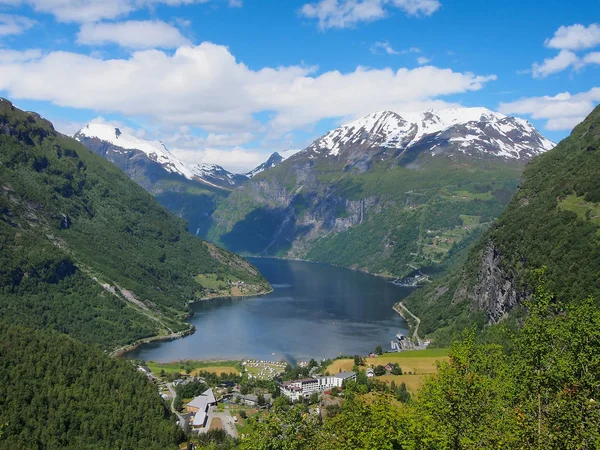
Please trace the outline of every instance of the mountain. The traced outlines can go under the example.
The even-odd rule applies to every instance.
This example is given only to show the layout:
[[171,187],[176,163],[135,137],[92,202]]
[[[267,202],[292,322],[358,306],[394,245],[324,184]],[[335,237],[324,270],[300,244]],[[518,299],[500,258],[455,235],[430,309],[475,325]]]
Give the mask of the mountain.
[[269,286],[256,269],[244,260],[188,234],[185,223],[166,211],[147,193],[110,162],[94,154],[75,140],[57,133],[51,124],[36,114],[19,110],[6,100],[1,100],[0,106],[0,319],[34,328],[54,329],[107,349],[156,336],[166,337],[190,331],[190,325],[183,320],[191,313],[190,301],[217,295],[241,295],[268,291]]
[[[244,176],[232,174],[221,167],[213,164],[186,164],[172,154],[162,142],[145,140],[128,133],[124,133],[120,129],[107,124],[93,123],[83,128],[74,135],[75,139],[87,146],[91,150],[120,165],[125,165],[124,171],[133,177],[137,175],[134,166],[143,162],[144,166],[154,164],[160,167],[169,174],[175,174],[189,180],[200,182],[213,188],[229,189],[246,180]],[[132,164],[131,169],[126,163]],[[155,182],[151,178],[150,183]]]
[[530,297],[538,276],[534,269],[545,268],[545,277],[550,291],[556,294],[558,300],[567,304],[580,301],[591,296],[600,302],[600,182],[600,107],[597,107],[572,133],[552,150],[534,159],[525,170],[520,188],[497,221],[476,244],[463,265],[442,279],[415,293],[404,302],[421,318],[421,330],[425,333],[434,333],[440,343],[449,341],[454,331],[473,323],[482,326],[520,315],[522,301]]
[[251,171],[245,174],[246,177],[251,178],[268,169],[276,167],[281,164],[281,163],[285,158],[280,155],[279,153],[275,152],[268,159],[268,160],[258,166]]
[[89,124],[74,135],[75,139],[97,154],[114,163],[132,179],[146,190],[155,196],[159,203],[187,222],[189,231],[201,237],[205,235],[210,225],[210,216],[215,209],[218,202],[227,196],[230,190],[247,180],[247,176],[230,173],[218,165],[206,164],[193,165],[185,163],[170,152],[162,142],[141,139],[116,127],[106,124]]
[[444,110],[431,110],[421,113],[399,114],[389,111],[384,111],[371,114],[328,133],[309,146],[305,151],[309,158],[341,158],[345,163],[361,168],[361,162],[368,162],[376,155],[383,159],[391,155],[407,164],[423,152],[430,152],[432,156],[451,155],[461,153],[475,157],[500,157],[509,159],[526,160],[553,147],[553,143],[545,138],[527,121],[493,112],[484,108],[457,108]]
[[401,115],[390,111],[374,113],[329,132],[301,151],[291,156],[276,167],[263,171],[233,191],[215,210],[207,238],[236,252],[299,258],[332,263],[385,275],[405,276],[416,269],[438,270],[467,248],[501,212],[517,187],[524,166],[532,158],[550,149],[554,144],[546,139],[527,121],[493,112],[483,108],[459,108]]

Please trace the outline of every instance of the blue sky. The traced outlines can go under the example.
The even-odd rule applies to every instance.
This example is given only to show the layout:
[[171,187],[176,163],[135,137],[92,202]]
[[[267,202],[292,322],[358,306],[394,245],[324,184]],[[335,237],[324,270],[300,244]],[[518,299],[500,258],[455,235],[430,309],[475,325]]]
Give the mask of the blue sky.
[[558,141],[600,101],[600,26],[589,18],[600,18],[600,2],[594,1],[517,1],[487,2],[431,0],[0,0],[0,93],[22,108],[40,112],[65,133],[72,133],[92,120],[113,122],[143,137],[163,140],[170,149],[187,161],[218,163],[231,170],[242,171],[257,165],[272,152],[305,147],[314,138],[343,122],[379,110],[412,111],[453,106],[480,106],[530,119],[546,137]]

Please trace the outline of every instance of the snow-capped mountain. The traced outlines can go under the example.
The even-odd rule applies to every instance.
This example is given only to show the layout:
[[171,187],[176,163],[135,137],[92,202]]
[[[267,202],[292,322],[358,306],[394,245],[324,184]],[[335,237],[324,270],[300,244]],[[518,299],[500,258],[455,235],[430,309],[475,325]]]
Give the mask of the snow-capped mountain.
[[[230,189],[235,187],[247,179],[244,175],[232,174],[220,166],[212,164],[189,164],[184,162],[171,153],[163,143],[159,141],[144,140],[111,125],[94,123],[88,125],[75,134],[74,138],[95,152],[116,164],[133,178],[139,180],[141,171],[149,171],[148,165],[158,165],[151,170],[155,179],[161,168],[169,174],[179,175],[188,180],[199,182],[213,187]],[[144,187],[148,189],[143,181],[139,181]],[[135,175],[131,172],[135,166]]]
[[312,144],[301,153],[306,154],[311,158],[324,157],[348,157],[352,160],[367,153],[391,151],[395,156],[399,157],[406,153],[429,152],[432,156],[459,153],[472,156],[494,156],[508,159],[527,160],[554,147],[554,143],[543,137],[532,124],[525,120],[500,114],[484,108],[455,108],[453,109],[431,110],[421,113],[404,113],[400,114],[390,111],[384,111],[373,113],[329,132]]
[[277,152],[274,152],[268,159],[268,160],[258,166],[249,172],[245,174],[246,177],[251,178],[268,169],[276,167],[279,165],[286,159]]

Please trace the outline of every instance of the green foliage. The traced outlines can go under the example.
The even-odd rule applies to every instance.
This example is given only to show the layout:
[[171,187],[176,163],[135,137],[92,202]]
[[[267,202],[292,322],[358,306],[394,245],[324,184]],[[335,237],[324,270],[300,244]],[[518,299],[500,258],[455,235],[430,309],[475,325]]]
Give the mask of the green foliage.
[[379,345],[375,348],[374,353],[378,355],[382,355],[383,354],[383,350],[381,346],[382,345]]
[[83,341],[109,349],[147,337],[184,331],[190,328],[183,320],[189,312],[189,303],[203,294],[193,278],[199,274],[209,273],[231,277],[265,288],[266,284],[258,272],[244,260],[207,244],[187,233],[185,223],[167,212],[150,196],[114,166],[73,140],[55,132],[49,123],[2,102],[0,106],[0,125],[5,131],[0,137],[0,300],[0,318],[36,328],[51,328],[74,336]]
[[[299,257],[343,266],[364,268],[373,273],[403,276],[412,272],[411,266],[433,268],[452,260],[460,250],[471,245],[475,239],[503,209],[517,186],[523,163],[506,161],[484,161],[458,157],[448,162],[431,159],[416,170],[398,166],[393,159],[372,163],[365,172],[351,171],[331,160],[304,161],[296,159],[285,161],[279,166],[262,173],[233,192],[217,208],[213,216],[214,222],[208,238],[238,253]],[[299,172],[306,172],[305,177],[296,177]],[[463,217],[476,218],[465,223]]]
[[[600,298],[600,227],[598,216],[600,161],[600,138],[597,131],[600,126],[600,108],[596,108],[573,132],[554,149],[534,159],[525,169],[521,186],[500,217],[475,245],[462,266],[451,269],[449,274],[410,296],[404,302],[421,320],[421,333],[426,334],[434,333],[434,344],[444,346],[462,329],[474,324],[481,330],[487,321],[487,311],[474,308],[478,286],[486,282],[487,272],[482,266],[484,253],[492,248],[498,258],[503,278],[513,285],[520,297],[525,298],[531,294],[530,286],[535,285],[535,270],[545,266],[549,287],[563,303],[578,302],[591,296],[598,302]],[[509,319],[513,327],[523,314],[523,308],[516,308]],[[499,296],[500,292],[488,292],[490,299]]]
[[109,448],[130,449],[175,449],[182,436],[168,410],[158,395],[156,388],[127,361],[111,358],[71,338],[55,332],[36,331],[3,323],[0,327],[0,422],[4,431],[0,436],[0,449],[12,450],[25,449],[105,449]]
[[[537,287],[528,306],[530,313],[520,330],[506,331],[505,338],[511,343],[503,347],[496,344],[478,343],[474,329],[467,330],[451,347],[449,361],[439,363],[437,373],[428,378],[415,397],[410,398],[404,386],[390,385],[390,392],[374,384],[367,395],[362,381],[346,383],[342,407],[337,403],[327,406],[323,424],[316,418],[297,413],[290,415],[277,411],[256,424],[249,436],[241,441],[242,448],[352,449],[357,448],[455,450],[500,449],[568,450],[598,448],[600,433],[600,313],[591,300],[575,303],[564,304],[548,293],[544,279],[536,271]],[[294,431],[301,433],[300,440]]]

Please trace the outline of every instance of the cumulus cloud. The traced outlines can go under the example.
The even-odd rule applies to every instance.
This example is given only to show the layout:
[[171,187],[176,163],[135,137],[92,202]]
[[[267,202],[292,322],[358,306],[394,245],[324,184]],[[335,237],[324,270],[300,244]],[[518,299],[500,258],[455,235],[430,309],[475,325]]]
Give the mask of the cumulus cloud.
[[600,52],[592,52],[584,56],[583,60],[583,64],[600,64]]
[[559,54],[552,58],[545,59],[541,64],[537,63],[533,63],[532,72],[534,78],[542,78],[552,74],[560,72],[572,66],[577,65],[579,59],[575,53],[567,50],[561,50]]
[[591,48],[600,45],[600,25],[596,24],[592,24],[588,27],[581,24],[577,24],[569,26],[561,26],[554,34],[552,38],[547,39],[545,43],[546,47],[564,50],[579,50]]
[[399,9],[410,15],[423,15],[428,16],[434,13],[441,5],[438,0],[321,0],[315,3],[307,3],[301,8],[300,13],[304,17],[312,19],[317,19],[319,28],[323,30],[330,28],[345,28],[352,27],[361,22],[371,22],[386,17],[391,9]]
[[162,21],[124,21],[126,22],[104,23],[91,23],[83,24],[77,36],[77,43],[81,44],[92,45],[116,44],[127,48],[138,49],[161,48],[175,48],[190,43],[180,32],[177,28]]
[[33,27],[37,22],[27,17],[17,15],[7,14],[0,14],[0,36],[16,35],[21,34]]
[[432,59],[422,56],[417,58],[417,61],[419,65],[423,65],[428,64],[431,60]]
[[347,73],[333,71],[317,74],[315,68],[302,66],[267,67],[254,71],[236,60],[227,47],[205,42],[200,45],[180,47],[172,54],[156,50],[136,51],[126,59],[105,59],[69,52],[57,51],[42,55],[38,53],[14,53],[5,61],[0,60],[0,88],[13,98],[49,101],[57,105],[135,116],[144,116],[165,124],[197,126],[209,132],[252,132],[262,125],[255,118],[255,114],[268,112],[271,118],[268,126],[279,134],[312,124],[322,119],[355,116],[383,109],[412,111],[448,105],[439,97],[478,90],[496,77],[492,75],[485,76],[428,66],[411,69],[373,69],[361,67]]
[[[28,5],[38,12],[48,13],[53,15],[59,20],[65,22],[93,22],[106,19],[113,19],[124,16],[132,12],[137,10],[162,4],[174,6],[197,3],[205,3],[212,0],[0,0],[0,5],[17,6],[23,4]],[[242,3],[232,0],[233,6],[238,6]]]
[[523,98],[514,102],[502,103],[499,106],[499,111],[505,114],[517,114],[528,115],[535,119],[539,119],[546,120],[546,129],[551,130],[569,130],[575,125],[583,120],[593,109],[600,100],[600,87],[595,87],[588,91],[575,94],[567,92],[561,93],[554,96],[547,96]]

